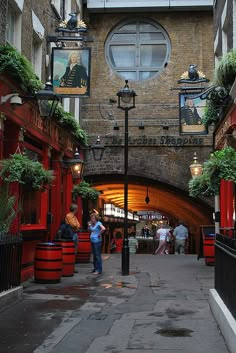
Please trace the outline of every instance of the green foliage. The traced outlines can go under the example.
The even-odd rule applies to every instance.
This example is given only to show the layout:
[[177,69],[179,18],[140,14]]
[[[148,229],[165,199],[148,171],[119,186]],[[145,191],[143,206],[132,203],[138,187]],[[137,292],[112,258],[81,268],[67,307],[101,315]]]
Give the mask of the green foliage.
[[11,226],[19,211],[20,210],[16,208],[15,201],[16,203],[16,198],[14,195],[10,195],[9,190],[9,184],[7,183],[3,183],[0,187],[0,233],[4,234],[9,232]]
[[206,127],[207,126],[211,124],[215,124],[218,122],[219,118],[219,107],[218,107],[211,102],[209,102],[204,109],[204,115],[202,119],[202,125],[203,123]]
[[79,124],[75,119],[71,113],[65,112],[61,104],[58,104],[58,105],[54,114],[54,116],[57,120],[59,124],[60,124],[65,128],[69,130],[77,139],[85,145],[87,144],[87,141],[88,137],[86,132],[82,129],[81,128]]
[[6,74],[16,80],[18,84],[22,86],[22,88],[31,93],[34,93],[41,88],[42,84],[38,77],[35,74],[32,66],[25,56],[21,55],[16,49],[9,45],[0,45],[0,74]]
[[230,104],[229,93],[232,86],[236,78],[236,49],[233,49],[222,57],[218,65],[215,70],[214,76],[214,80],[213,85],[216,86],[212,91],[209,97],[202,121],[204,125],[208,126],[208,125],[213,123],[215,124],[219,121],[220,117],[224,115],[227,110],[228,105]]
[[236,49],[233,49],[224,55],[221,59],[216,69],[215,74],[215,80],[217,85],[222,86],[230,90],[235,80],[236,76]]
[[210,196],[214,195],[219,194],[220,183],[221,179],[232,181],[236,182],[236,152],[232,147],[227,147],[219,151],[215,151],[211,156],[210,159],[203,164],[203,172],[201,176],[197,176],[190,180],[189,185],[189,190],[190,196],[196,197],[199,196]]
[[100,194],[100,192],[94,188],[91,187],[91,184],[88,183],[84,181],[83,180],[80,184],[74,185],[72,192],[72,195],[73,199],[78,199],[76,198],[81,197],[82,199],[95,200],[93,201],[97,200]]
[[46,186],[51,184],[54,178],[52,170],[46,170],[40,162],[34,161],[30,159],[26,156],[21,154],[15,154],[11,155],[11,158],[2,160],[0,162],[1,167],[0,176],[4,182],[18,182],[21,184],[30,184],[34,190],[44,190]]

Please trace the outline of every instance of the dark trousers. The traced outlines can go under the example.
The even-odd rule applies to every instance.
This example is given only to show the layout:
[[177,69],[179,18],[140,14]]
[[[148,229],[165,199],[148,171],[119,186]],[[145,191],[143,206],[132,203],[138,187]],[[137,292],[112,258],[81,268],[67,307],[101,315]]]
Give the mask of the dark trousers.
[[101,274],[102,270],[102,261],[101,254],[102,242],[97,242],[95,243],[91,243],[92,247],[93,258],[93,262],[94,270],[100,272]]

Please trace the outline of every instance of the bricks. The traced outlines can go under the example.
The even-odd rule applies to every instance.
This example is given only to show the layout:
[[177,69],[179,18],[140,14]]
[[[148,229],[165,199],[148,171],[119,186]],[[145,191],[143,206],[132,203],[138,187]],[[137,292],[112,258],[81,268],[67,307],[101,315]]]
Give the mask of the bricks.
[[[170,90],[174,87],[179,87],[177,82],[183,72],[188,70],[189,64],[194,63],[198,65],[198,69],[211,79],[213,74],[213,20],[211,12],[179,12],[133,13],[128,15],[124,13],[87,14],[85,20],[89,25],[89,34],[94,40],[90,45],[92,49],[91,92],[91,97],[83,101],[81,116],[81,124],[89,133],[91,144],[95,142],[98,134],[101,138],[101,142],[110,145],[105,150],[102,162],[94,162],[91,153],[87,155],[88,161],[85,168],[85,175],[110,174],[122,174],[124,170],[123,148],[124,140],[124,111],[117,108],[117,104],[109,105],[109,99],[117,100],[116,94],[124,85],[124,81],[115,74],[108,65],[105,56],[105,46],[106,38],[115,25],[128,18],[133,17],[151,18],[165,28],[170,38],[171,44],[171,53],[168,65],[160,75],[151,80],[139,82],[129,82],[130,87],[136,91],[136,109],[129,111],[129,136],[133,139],[140,139],[144,135],[158,142],[148,145],[137,145],[129,147],[129,175],[148,178],[172,185],[182,189],[188,192],[188,182],[191,177],[189,170],[189,165],[192,161],[193,153],[197,152],[200,162],[207,158],[212,148],[212,129],[208,137],[196,136],[202,139],[202,145],[194,144],[179,146],[160,144],[161,138],[167,135],[175,139],[179,138],[179,103],[178,90]],[[121,146],[108,144],[112,137],[117,141],[121,141]],[[115,121],[120,128],[117,132],[113,129]],[[144,130],[139,130],[138,126],[141,121],[144,126]],[[167,131],[163,129],[164,125],[169,127]]]

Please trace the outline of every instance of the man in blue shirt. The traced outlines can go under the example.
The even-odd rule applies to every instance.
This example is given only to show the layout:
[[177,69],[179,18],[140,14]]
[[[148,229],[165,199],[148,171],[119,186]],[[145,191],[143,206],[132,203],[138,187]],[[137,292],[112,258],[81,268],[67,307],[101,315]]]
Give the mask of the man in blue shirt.
[[175,238],[175,253],[181,254],[185,254],[185,251],[186,241],[188,238],[188,230],[184,225],[183,221],[179,221],[179,225],[175,228],[173,234]]

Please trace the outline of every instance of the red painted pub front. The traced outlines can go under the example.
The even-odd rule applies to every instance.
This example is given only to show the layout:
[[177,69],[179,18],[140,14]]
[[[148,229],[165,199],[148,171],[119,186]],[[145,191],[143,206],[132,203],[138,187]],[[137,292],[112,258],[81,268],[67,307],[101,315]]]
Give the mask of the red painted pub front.
[[[231,181],[221,180],[220,191],[220,233],[229,237],[233,237],[235,230],[235,210],[236,190],[235,183]],[[236,139],[235,135],[236,131],[236,104],[233,104],[231,109],[216,130],[214,135],[215,139],[215,149],[218,150],[222,149],[224,146],[229,145],[235,149],[236,147]]]
[[[0,106],[0,159],[4,159],[15,153],[23,153],[26,149],[28,154],[30,154],[34,160],[41,162],[46,169],[53,169],[55,178],[52,186],[45,191],[34,191],[26,185],[21,185],[12,182],[11,189],[19,200],[23,200],[21,216],[15,221],[11,230],[13,232],[21,232],[23,239],[22,269],[21,278],[22,282],[33,276],[34,257],[36,244],[40,242],[48,242],[53,240],[57,229],[66,212],[68,212],[71,201],[71,193],[73,186],[73,181],[70,169],[62,167],[62,159],[72,158],[76,146],[76,142],[72,134],[61,127],[52,119],[42,119],[39,114],[37,106],[33,101],[28,101],[18,106],[14,106],[8,101]],[[23,96],[25,95],[14,83],[4,76],[0,76],[0,96],[4,96],[16,92]],[[79,211],[78,218],[81,224],[81,205],[79,200]]]

